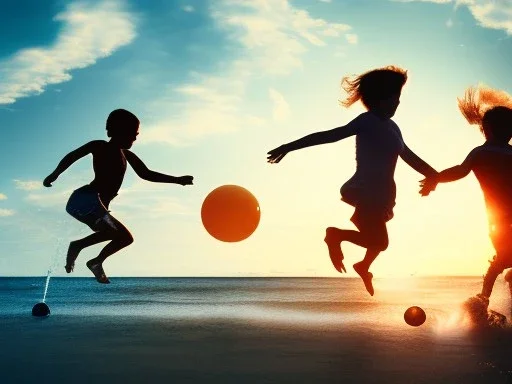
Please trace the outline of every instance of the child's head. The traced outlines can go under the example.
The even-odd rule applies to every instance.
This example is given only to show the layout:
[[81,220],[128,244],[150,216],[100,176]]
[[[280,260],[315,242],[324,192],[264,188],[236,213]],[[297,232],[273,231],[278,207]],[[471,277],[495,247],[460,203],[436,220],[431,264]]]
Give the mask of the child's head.
[[395,66],[389,66],[369,71],[363,74],[352,78],[347,77],[343,77],[341,86],[348,94],[347,98],[340,103],[344,106],[348,107],[360,100],[368,110],[379,110],[389,117],[393,116],[398,106],[400,94],[403,87],[407,80],[407,71]]
[[459,108],[463,115],[470,124],[477,124],[487,140],[494,140],[499,142],[508,143],[512,136],[512,97],[504,91],[495,90],[484,86],[477,87],[471,87],[467,89],[464,98],[458,100]]
[[122,148],[130,148],[137,136],[140,123],[139,119],[132,113],[123,109],[116,109],[109,114],[106,124],[107,135],[120,144]]

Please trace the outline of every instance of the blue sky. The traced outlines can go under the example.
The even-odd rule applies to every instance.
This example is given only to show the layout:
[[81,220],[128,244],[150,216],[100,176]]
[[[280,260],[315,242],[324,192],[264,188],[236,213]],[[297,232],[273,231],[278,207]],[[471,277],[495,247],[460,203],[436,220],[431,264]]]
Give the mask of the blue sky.
[[[338,104],[341,77],[394,63],[410,71],[396,118],[408,146],[438,170],[460,163],[469,151],[483,141],[477,129],[466,124],[457,109],[456,100],[468,86],[483,83],[512,93],[512,2],[475,0],[453,1],[320,0],[188,1],[22,1],[4,4],[0,16],[0,124],[3,134],[0,174],[0,275],[43,275],[49,269],[62,276],[67,242],[89,232],[65,213],[64,206],[71,191],[92,180],[91,159],[86,157],[69,168],[48,190],[40,183],[66,153],[92,139],[105,139],[105,119],[111,110],[124,107],[137,115],[142,123],[140,136],[133,149],[151,169],[175,175],[194,174],[196,185],[189,187],[143,182],[129,169],[121,192],[111,205],[112,213],[132,231],[136,243],[110,258],[104,266],[109,276],[335,276],[322,240],[325,226],[350,227],[351,208],[339,202],[339,187],[355,170],[353,139],[292,153],[277,165],[266,164],[266,151],[312,132],[340,126],[364,111],[360,105],[343,110]],[[420,199],[417,192],[420,175],[401,164],[397,168],[398,195],[395,219],[389,225],[391,245],[372,267],[377,276],[428,274],[483,274],[493,250],[486,234],[485,210],[480,190],[473,176],[452,185],[441,186],[430,198]],[[210,191],[221,184],[238,184],[250,189],[260,202],[262,216],[259,228],[248,240],[233,244],[220,243],[208,235],[200,223],[201,202]],[[100,245],[86,249],[77,261],[76,276],[89,276],[84,262],[99,253]],[[346,255],[348,266],[362,258],[363,250],[347,244]]]

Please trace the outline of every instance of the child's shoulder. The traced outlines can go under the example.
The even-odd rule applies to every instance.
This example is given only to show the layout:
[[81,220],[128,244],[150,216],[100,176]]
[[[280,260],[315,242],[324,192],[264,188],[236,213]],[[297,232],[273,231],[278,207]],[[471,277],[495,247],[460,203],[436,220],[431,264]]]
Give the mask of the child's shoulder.
[[96,140],[93,140],[88,142],[88,145],[95,146],[103,146],[107,144],[108,144],[108,142],[104,140],[100,139]]
[[359,127],[373,126],[376,122],[378,119],[374,114],[368,111],[367,111],[360,114],[354,118],[351,122],[351,123],[355,124]]
[[495,144],[487,142],[483,144],[474,148],[472,152],[478,153],[499,154],[507,154],[512,155],[512,146],[508,144]]
[[483,143],[485,144],[476,147],[468,154],[467,160],[474,164],[496,164],[505,162],[509,165],[512,160],[512,146],[508,145],[499,145],[488,143]]
[[391,119],[383,119],[372,112],[368,111],[362,113],[356,117],[353,121],[357,124],[359,128],[364,130],[368,129],[372,129],[374,127],[386,126],[391,128],[396,131],[400,132],[400,129],[396,122]]
[[105,149],[108,143],[107,141],[103,140],[92,140],[85,144],[84,146],[88,147],[88,150],[92,153]]

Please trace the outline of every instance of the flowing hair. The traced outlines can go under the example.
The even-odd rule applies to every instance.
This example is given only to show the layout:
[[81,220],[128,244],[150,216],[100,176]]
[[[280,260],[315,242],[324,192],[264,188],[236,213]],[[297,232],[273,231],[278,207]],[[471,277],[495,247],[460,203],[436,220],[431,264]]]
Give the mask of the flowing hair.
[[499,122],[507,122],[512,126],[512,97],[505,91],[493,89],[484,85],[480,85],[476,87],[468,87],[463,98],[457,98],[458,106],[462,114],[470,125],[479,125],[480,130],[487,138],[489,129],[498,127],[486,127],[487,123],[494,125]]
[[407,80],[407,71],[396,66],[391,65],[385,67],[368,71],[360,75],[342,77],[341,86],[349,95],[344,100],[340,100],[341,105],[348,108],[359,100],[369,109],[374,103],[389,97],[395,94],[400,93],[403,86]]

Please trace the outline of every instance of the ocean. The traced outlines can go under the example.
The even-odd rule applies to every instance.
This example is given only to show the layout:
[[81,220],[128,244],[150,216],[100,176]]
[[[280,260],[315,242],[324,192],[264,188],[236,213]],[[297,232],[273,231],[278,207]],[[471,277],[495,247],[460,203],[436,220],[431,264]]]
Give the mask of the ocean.
[[[50,277],[45,300],[51,311],[49,318],[36,318],[31,315],[31,308],[43,299],[46,281],[44,277],[0,277],[0,383],[88,383],[103,379],[115,383],[190,383],[194,382],[235,383],[512,383],[512,333],[509,329],[473,330],[460,309],[461,302],[480,291],[482,277],[419,277],[374,279],[375,296],[368,295],[359,279],[353,278],[138,278],[111,277],[111,285],[100,285],[92,278]],[[511,317],[510,296],[503,278],[498,277],[489,307]],[[427,321],[419,327],[408,326],[403,319],[404,311],[411,306],[420,306],[426,312]]]

